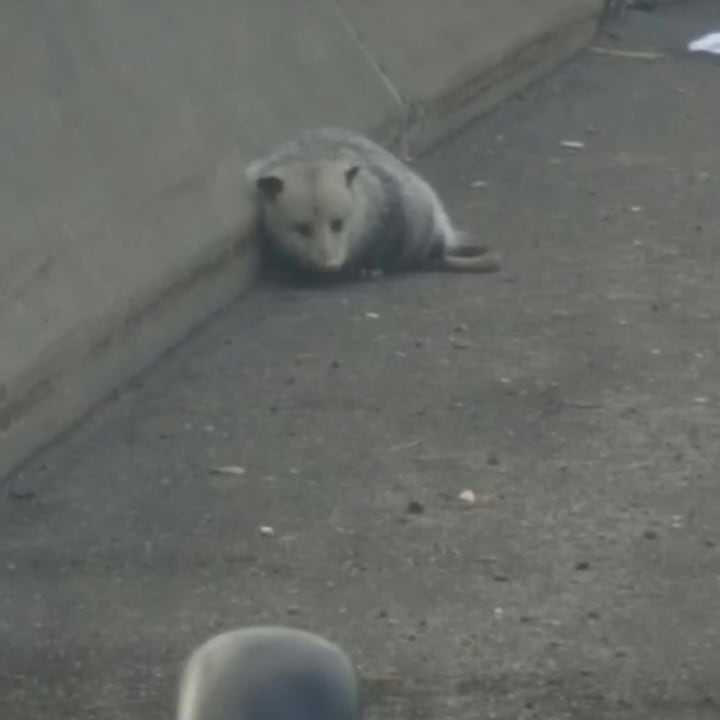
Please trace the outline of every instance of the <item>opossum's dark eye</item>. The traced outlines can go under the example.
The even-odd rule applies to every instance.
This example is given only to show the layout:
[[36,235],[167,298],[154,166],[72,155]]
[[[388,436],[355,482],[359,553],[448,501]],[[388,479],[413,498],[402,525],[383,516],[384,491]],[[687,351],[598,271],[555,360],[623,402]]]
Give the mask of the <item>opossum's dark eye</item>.
[[332,231],[336,233],[338,233],[342,231],[343,227],[343,221],[339,219],[335,219],[331,221],[330,226]]
[[305,237],[310,237],[312,233],[312,226],[308,223],[298,223],[294,225],[294,230],[301,235]]

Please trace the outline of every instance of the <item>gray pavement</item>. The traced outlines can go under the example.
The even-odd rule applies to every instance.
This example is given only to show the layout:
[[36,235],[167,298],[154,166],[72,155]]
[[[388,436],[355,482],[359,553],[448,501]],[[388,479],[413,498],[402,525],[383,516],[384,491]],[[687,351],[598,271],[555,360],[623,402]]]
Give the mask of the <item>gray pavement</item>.
[[[720,26],[718,3],[699,2],[630,14],[594,44],[613,49],[660,51],[664,57],[650,60],[587,52],[538,86],[450,140],[420,164],[459,218],[504,254],[505,270],[494,276],[416,275],[327,288],[265,287],[224,312],[23,471],[0,506],[0,715],[4,720],[171,717],[179,665],[194,644],[225,628],[259,622],[288,623],[319,632],[344,645],[360,669],[371,718],[627,719],[720,717],[720,482],[720,347],[720,59],[688,56],[682,49],[689,38]],[[457,497],[467,489],[476,495],[471,505]],[[562,147],[565,140],[584,142],[581,150]],[[212,473],[219,466],[236,466],[232,474]]]

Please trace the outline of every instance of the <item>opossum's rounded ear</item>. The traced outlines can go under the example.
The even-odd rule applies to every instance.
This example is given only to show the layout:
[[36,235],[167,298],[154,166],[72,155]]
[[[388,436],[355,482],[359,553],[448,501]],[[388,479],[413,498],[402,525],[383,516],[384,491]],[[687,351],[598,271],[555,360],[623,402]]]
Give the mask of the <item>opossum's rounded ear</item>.
[[356,165],[352,165],[354,166],[349,167],[345,172],[346,181],[348,186],[350,186],[354,180],[360,168]]
[[268,199],[273,200],[282,192],[284,185],[283,180],[276,176],[263,176],[257,179],[256,184],[260,192]]

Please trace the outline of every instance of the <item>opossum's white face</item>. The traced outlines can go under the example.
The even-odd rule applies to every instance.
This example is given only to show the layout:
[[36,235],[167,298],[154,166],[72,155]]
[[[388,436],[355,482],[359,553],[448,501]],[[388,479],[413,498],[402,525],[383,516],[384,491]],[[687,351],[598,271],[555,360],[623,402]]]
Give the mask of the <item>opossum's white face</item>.
[[315,163],[300,163],[279,168],[259,178],[256,183],[264,205],[265,224],[274,241],[283,250],[305,267],[318,271],[329,272],[340,270],[351,257],[352,226],[356,207],[353,190],[353,184],[359,169],[357,165],[338,160]]

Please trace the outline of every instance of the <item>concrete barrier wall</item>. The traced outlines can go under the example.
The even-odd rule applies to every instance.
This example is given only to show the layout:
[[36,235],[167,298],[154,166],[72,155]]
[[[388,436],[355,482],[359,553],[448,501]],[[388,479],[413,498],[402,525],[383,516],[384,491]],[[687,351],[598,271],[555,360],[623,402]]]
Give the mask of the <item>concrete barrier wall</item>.
[[399,136],[411,137],[415,150],[582,45],[589,37],[604,0],[448,0],[440,11],[434,0],[356,1],[214,0],[204,6],[190,0],[158,0],[152,3],[102,3],[97,0],[47,1],[4,3],[0,11],[0,218],[0,476],[10,470],[210,314],[247,288],[255,275],[256,257],[251,239],[252,213],[241,178],[245,162],[302,127],[333,123],[365,131],[394,145]]

